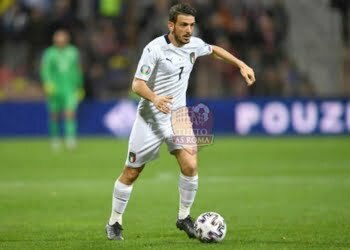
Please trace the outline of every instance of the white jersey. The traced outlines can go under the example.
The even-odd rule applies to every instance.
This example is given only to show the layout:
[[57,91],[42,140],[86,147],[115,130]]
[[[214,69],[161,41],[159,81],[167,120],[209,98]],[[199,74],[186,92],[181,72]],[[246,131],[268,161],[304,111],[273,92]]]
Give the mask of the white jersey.
[[[174,46],[169,40],[168,35],[164,35],[153,40],[144,48],[142,55],[139,61],[135,77],[146,81],[149,88],[157,95],[166,96],[168,95],[173,97],[171,108],[171,110],[177,110],[178,108],[186,106],[186,93],[188,85],[188,81],[195,61],[198,57],[210,54],[212,53],[212,46],[207,44],[197,37],[192,37],[189,43],[179,47]],[[159,122],[167,120],[170,116],[170,114],[165,114],[160,111],[149,101],[143,98],[141,98],[138,108],[138,113],[147,121],[157,121]]]

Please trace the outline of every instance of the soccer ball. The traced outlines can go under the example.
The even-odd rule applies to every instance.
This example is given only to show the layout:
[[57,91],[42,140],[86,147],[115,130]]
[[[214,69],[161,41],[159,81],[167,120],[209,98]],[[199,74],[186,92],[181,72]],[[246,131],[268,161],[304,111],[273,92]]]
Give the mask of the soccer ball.
[[194,226],[196,231],[197,237],[201,242],[208,243],[212,243],[221,242],[224,238],[226,234],[227,227],[223,217],[217,213],[213,212],[206,212],[202,214],[196,219]]

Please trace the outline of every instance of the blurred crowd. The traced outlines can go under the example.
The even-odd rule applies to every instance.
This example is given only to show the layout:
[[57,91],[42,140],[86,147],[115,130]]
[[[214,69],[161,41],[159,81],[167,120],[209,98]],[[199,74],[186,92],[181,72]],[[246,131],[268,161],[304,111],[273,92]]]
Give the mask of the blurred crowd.
[[341,19],[341,24],[343,48],[343,61],[343,70],[342,68],[343,74],[342,78],[343,84],[342,88],[344,96],[350,96],[350,1],[346,0],[330,0],[330,3],[331,7],[339,11]]
[[[73,42],[80,50],[84,74],[84,83],[87,99],[106,100],[128,96],[136,64],[143,47],[152,39],[167,32],[168,8],[178,1],[163,0],[16,0],[0,0],[0,100],[16,99],[31,100],[44,98],[38,71],[43,50],[50,45],[53,32],[59,28],[68,29],[72,36]],[[286,45],[289,27],[288,14],[282,0],[271,0],[264,4],[258,0],[188,0],[198,10],[196,34],[208,43],[216,44],[228,50],[254,68],[256,73],[257,83],[253,88],[246,88],[238,70],[231,66],[206,57],[199,59],[190,80],[188,96],[197,97],[214,98],[259,96],[317,96],[317,89],[305,72],[301,72],[290,57]]]

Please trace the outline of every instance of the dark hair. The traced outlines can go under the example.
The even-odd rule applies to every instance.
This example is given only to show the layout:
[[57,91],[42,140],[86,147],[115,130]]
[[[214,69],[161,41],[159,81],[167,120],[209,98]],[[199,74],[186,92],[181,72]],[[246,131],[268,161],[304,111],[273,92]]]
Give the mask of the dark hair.
[[188,4],[183,3],[179,3],[177,4],[172,6],[169,11],[169,21],[174,22],[174,24],[177,20],[177,16],[181,14],[186,15],[190,15],[195,17],[196,13],[196,10]]

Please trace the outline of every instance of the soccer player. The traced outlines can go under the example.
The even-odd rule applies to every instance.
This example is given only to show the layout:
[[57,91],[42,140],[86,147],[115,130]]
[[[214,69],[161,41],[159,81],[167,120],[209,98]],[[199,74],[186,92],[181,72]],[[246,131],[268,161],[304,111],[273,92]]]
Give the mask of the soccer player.
[[76,131],[77,127],[75,115],[79,99],[82,98],[82,86],[83,82],[78,48],[70,44],[70,34],[65,30],[57,30],[53,36],[53,46],[51,46],[44,51],[41,66],[41,75],[47,97],[47,104],[49,112],[49,131],[52,141],[52,146],[55,150],[60,146],[59,135],[59,116],[63,112],[65,139],[66,145],[68,149],[73,149],[76,145]]
[[112,212],[106,227],[107,238],[111,240],[123,240],[122,231],[122,218],[133,188],[133,184],[148,162],[158,157],[161,142],[166,142],[169,152],[174,155],[180,167],[179,188],[180,202],[176,225],[178,229],[182,230],[191,238],[195,238],[194,223],[190,215],[190,210],[195,198],[198,185],[197,164],[197,151],[189,151],[181,145],[176,144],[172,138],[173,134],[171,120],[171,112],[180,108],[186,106],[186,92],[189,78],[195,59],[199,57],[211,54],[215,57],[240,68],[241,73],[248,85],[254,84],[255,78],[253,70],[244,63],[222,48],[214,45],[208,45],[199,38],[192,36],[195,23],[195,10],[187,4],[178,4],[170,7],[168,25],[169,33],[150,42],[144,49],[138,65],[132,85],[132,90],[141,97],[138,108],[137,116],[129,140],[128,153],[124,169],[115,183],[112,201]]

